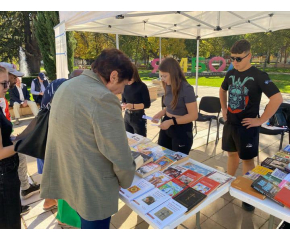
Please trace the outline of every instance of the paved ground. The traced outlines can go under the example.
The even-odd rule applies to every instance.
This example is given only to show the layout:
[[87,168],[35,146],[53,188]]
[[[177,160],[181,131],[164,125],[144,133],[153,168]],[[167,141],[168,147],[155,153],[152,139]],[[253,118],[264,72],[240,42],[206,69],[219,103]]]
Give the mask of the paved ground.
[[[269,215],[261,210],[257,209],[251,213],[244,211],[241,207],[241,201],[232,197],[228,193],[202,210],[200,220],[202,229],[252,229],[267,228],[268,224]],[[208,123],[197,123],[198,134],[196,135],[190,156],[191,158],[222,171],[226,171],[227,167],[227,156],[221,149],[221,140],[216,146],[214,142],[216,136],[216,126],[214,123],[211,129],[210,142],[206,146],[206,140],[208,127]],[[22,204],[29,204],[32,208],[31,212],[22,217],[22,228],[35,229],[44,229],[61,228],[58,224],[55,218],[57,210],[45,212],[42,210],[44,200],[39,198],[39,193],[26,200],[22,200]],[[119,212],[112,217],[111,226],[112,229],[129,229],[133,228],[140,229],[152,228],[147,223],[120,200],[119,201]],[[262,160],[278,151],[280,136],[275,136],[261,135],[260,140],[259,155]],[[42,177],[37,172],[36,158],[27,157],[28,171],[31,180],[40,183]],[[203,87],[199,86],[198,91],[199,97],[206,96],[218,96],[218,88],[208,87]],[[152,116],[161,109],[161,98],[159,97],[156,101],[152,102],[151,108],[145,112],[147,115]],[[20,125],[16,126],[14,133],[17,134],[24,130],[31,120],[32,116],[21,119]],[[196,219],[194,215],[177,228],[182,228],[190,229],[195,228]],[[148,137],[154,141],[157,141],[157,137],[155,137],[158,132],[159,128],[152,126],[148,122]],[[265,95],[262,96],[261,109],[263,109],[268,101]],[[283,94],[284,102],[290,102],[290,94]],[[288,145],[288,134],[286,134],[283,146]],[[236,175],[242,175],[241,163]],[[275,227],[280,223],[280,219],[275,218]]]

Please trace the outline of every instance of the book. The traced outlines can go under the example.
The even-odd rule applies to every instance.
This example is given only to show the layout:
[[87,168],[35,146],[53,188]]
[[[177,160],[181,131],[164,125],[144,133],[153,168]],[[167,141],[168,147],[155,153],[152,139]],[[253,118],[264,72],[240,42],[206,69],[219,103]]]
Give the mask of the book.
[[153,158],[153,161],[155,161],[161,157],[165,155],[162,147],[154,143],[150,142],[145,144],[140,144],[135,147],[135,148],[137,151],[149,156]]
[[189,158],[189,156],[183,153],[179,152],[175,152],[171,154],[166,154],[166,156],[168,156],[170,158],[175,160],[173,164],[179,164],[184,162],[188,160]]
[[275,156],[281,157],[286,159],[290,159],[290,154],[289,154],[285,152],[281,151],[276,153],[275,152]]
[[281,189],[274,197],[274,199],[280,202],[284,205],[288,207],[289,209],[290,207],[290,190],[284,187],[284,188]]
[[148,163],[142,166],[136,170],[136,175],[142,178],[144,178],[154,173],[155,172],[159,171],[161,168],[161,166],[153,162],[149,162],[151,163]]
[[290,154],[290,144],[289,144],[282,150],[288,154]]
[[142,179],[135,181],[129,188],[125,189],[121,188],[119,192],[123,196],[128,200],[130,201],[149,191],[154,188],[154,185],[150,183],[143,179]]
[[203,177],[203,175],[198,173],[191,170],[187,170],[177,177],[177,179],[184,183],[186,185],[192,186],[196,181]]
[[147,214],[147,215],[151,220],[154,223],[160,228],[163,228],[168,225],[175,220],[182,216],[187,210],[187,208],[182,205],[174,200],[173,199],[169,199],[169,200],[165,202],[159,206],[148,213]]
[[288,164],[281,161],[276,160],[272,158],[270,158],[269,157],[265,159],[261,164],[261,166],[263,166],[272,170],[275,170],[277,168],[281,170],[282,171],[286,171],[285,169]]
[[165,193],[161,191],[157,188],[155,188],[151,190],[142,195],[135,199],[131,202],[133,206],[134,206],[138,209],[144,214],[145,214],[162,204],[164,202],[170,199],[171,199],[171,197]]
[[249,171],[243,176],[254,181],[255,180],[260,176],[264,176],[269,173],[271,173],[274,171],[270,169],[259,165],[258,164],[255,168],[250,171]]
[[172,179],[159,187],[159,189],[167,194],[171,197],[175,196],[177,194],[183,190],[186,186],[185,184],[177,179]]
[[272,183],[277,186],[281,183],[282,180],[273,176],[271,173],[267,173],[267,174],[263,176],[263,177]]
[[253,182],[251,179],[246,178],[242,176],[238,176],[231,184],[231,187],[235,188],[246,193],[258,198],[262,200],[266,198],[266,196],[257,191],[251,187],[251,186]]
[[258,191],[264,195],[268,198],[274,201],[280,205],[281,206],[283,206],[283,204],[274,199],[275,195],[280,191],[280,188],[269,181],[262,176],[259,176],[251,185],[251,187]]
[[172,178],[177,178],[179,175],[188,170],[187,168],[184,168],[178,165],[173,165],[169,167],[162,172]]
[[183,167],[199,173],[205,176],[209,175],[210,173],[215,172],[215,171],[205,167],[205,165],[201,165],[194,162],[189,159],[188,161],[181,165]]
[[207,177],[215,181],[220,183],[219,187],[220,187],[226,183],[234,179],[235,178],[225,173],[221,172],[214,172],[207,176]]
[[197,181],[192,187],[194,189],[206,195],[208,195],[216,189],[220,184],[220,183],[213,180],[207,177],[203,177]]
[[202,202],[202,201],[208,196],[192,188],[189,187],[187,188],[179,194],[172,198],[176,201],[188,209],[187,212],[187,213]]
[[275,169],[271,174],[272,176],[281,180],[282,181],[287,175],[288,174],[278,169]]
[[282,188],[285,187],[285,186],[288,182],[290,185],[290,174],[287,174],[287,175],[281,182],[278,186],[280,187],[278,188]]
[[150,139],[145,137],[138,134],[134,134],[127,132],[126,131],[129,146],[132,147],[136,146],[137,145],[142,143],[146,143],[151,141]]
[[157,160],[153,163],[155,163],[161,166],[161,171],[162,171],[167,168],[174,163],[174,160],[171,159],[166,156],[163,156],[161,157]]
[[131,154],[136,164],[136,169],[137,169],[146,164],[153,161],[153,158],[142,153],[134,151],[131,151]]
[[144,179],[152,184],[156,187],[158,188],[158,187],[171,180],[173,178],[169,176],[160,171],[158,171],[150,175],[145,178]]

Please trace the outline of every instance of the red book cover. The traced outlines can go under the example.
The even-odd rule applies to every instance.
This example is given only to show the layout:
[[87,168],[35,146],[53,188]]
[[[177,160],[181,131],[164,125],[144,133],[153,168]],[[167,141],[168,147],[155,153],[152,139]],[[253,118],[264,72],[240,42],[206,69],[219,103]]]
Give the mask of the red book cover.
[[290,190],[284,187],[275,195],[274,199],[280,202],[285,205],[285,206],[290,208]]
[[221,184],[207,177],[203,177],[197,181],[192,187],[192,188],[205,194],[208,195],[218,187]]
[[203,177],[203,175],[199,173],[195,172],[191,170],[188,170],[186,171],[176,178],[178,179],[182,182],[191,187],[192,186],[194,185],[196,181]]

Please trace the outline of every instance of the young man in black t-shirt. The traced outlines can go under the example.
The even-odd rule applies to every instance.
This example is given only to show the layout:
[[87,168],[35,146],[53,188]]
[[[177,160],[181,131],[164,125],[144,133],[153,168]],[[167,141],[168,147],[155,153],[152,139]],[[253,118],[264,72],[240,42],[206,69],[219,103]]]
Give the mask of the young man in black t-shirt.
[[[219,91],[223,117],[225,121],[222,142],[222,149],[228,152],[228,163],[227,170],[229,174],[234,176],[239,164],[239,159],[243,159],[243,175],[255,167],[254,162],[254,158],[258,155],[259,135],[259,126],[270,118],[277,110],[283,100],[281,94],[276,86],[270,79],[267,73],[261,71],[255,67],[251,66],[250,59],[251,59],[250,44],[247,40],[239,40],[231,47],[231,60],[235,69],[228,71]],[[270,99],[266,109],[259,119],[258,117],[261,98],[262,92]],[[228,92],[228,107],[227,104],[227,90]]]

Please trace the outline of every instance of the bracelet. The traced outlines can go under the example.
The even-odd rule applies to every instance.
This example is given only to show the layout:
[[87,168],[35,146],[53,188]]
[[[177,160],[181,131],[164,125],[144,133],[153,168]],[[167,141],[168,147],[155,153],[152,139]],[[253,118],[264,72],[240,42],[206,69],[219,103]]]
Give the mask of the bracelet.
[[172,119],[174,123],[174,125],[178,125],[178,124],[175,117],[172,117]]
[[133,105],[132,109],[136,109],[134,107],[134,102]]

